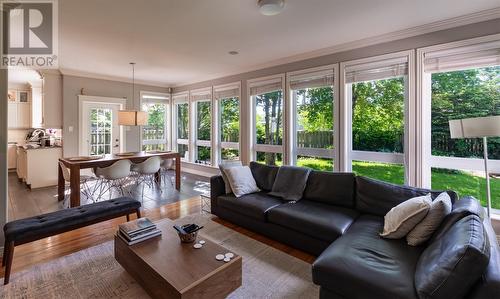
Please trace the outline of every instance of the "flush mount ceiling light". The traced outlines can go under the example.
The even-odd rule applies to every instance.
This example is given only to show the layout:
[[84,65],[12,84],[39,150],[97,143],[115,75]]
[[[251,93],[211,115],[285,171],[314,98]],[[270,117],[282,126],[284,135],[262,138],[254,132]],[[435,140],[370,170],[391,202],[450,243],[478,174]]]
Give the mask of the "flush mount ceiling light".
[[285,4],[285,0],[258,0],[258,4],[259,8],[261,14],[268,16],[276,15],[280,13],[284,8]]

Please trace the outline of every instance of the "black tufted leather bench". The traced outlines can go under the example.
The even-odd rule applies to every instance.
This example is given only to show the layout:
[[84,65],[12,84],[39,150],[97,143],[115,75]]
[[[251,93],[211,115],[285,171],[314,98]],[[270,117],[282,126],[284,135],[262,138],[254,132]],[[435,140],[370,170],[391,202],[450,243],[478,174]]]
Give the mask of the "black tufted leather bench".
[[5,237],[4,254],[2,260],[2,266],[6,266],[4,280],[4,284],[8,284],[10,275],[15,246],[27,243],[83,227],[125,215],[129,222],[129,214],[136,214],[139,219],[141,216],[140,209],[142,203],[132,198],[123,197],[114,199],[62,210],[33,217],[12,221],[4,225],[4,233]]

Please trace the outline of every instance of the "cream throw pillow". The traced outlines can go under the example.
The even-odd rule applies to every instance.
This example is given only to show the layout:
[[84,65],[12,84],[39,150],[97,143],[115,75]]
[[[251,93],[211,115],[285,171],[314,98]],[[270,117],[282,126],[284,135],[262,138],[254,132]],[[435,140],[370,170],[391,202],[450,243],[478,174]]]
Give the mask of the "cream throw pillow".
[[226,175],[232,190],[235,196],[239,198],[244,195],[257,192],[261,191],[257,186],[256,182],[249,167],[247,166],[238,166],[224,169],[224,172]]
[[450,196],[446,192],[442,192],[432,203],[429,211],[423,220],[414,227],[409,233],[406,238],[409,245],[416,246],[421,244],[428,240],[439,226],[445,217],[450,213],[452,209],[452,205]]
[[225,193],[228,194],[232,192],[230,184],[228,179],[226,175],[224,170],[230,168],[235,167],[242,166],[242,162],[240,161],[226,161],[218,165],[225,185]]
[[416,197],[407,200],[392,208],[384,217],[384,227],[383,231],[380,235],[385,238],[394,239],[399,239],[405,237],[426,215],[429,211],[432,199],[430,194],[424,196]]

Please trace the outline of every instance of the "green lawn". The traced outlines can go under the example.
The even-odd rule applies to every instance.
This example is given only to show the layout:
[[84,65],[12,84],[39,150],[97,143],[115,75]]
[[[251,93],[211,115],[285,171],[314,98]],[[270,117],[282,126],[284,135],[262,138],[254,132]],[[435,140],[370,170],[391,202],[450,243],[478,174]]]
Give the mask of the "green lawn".
[[[432,168],[432,188],[436,190],[443,190],[450,189],[456,191],[460,196],[471,195],[481,200],[482,204],[486,206],[486,195],[485,178],[473,175],[469,173],[461,171],[437,169]],[[395,164],[357,161],[353,161],[353,170],[356,174],[373,178],[397,184],[403,184],[404,180],[404,171],[403,166]],[[311,158],[302,158],[297,161],[298,166],[308,167],[318,170],[331,171],[333,168],[332,160]],[[500,209],[500,179],[491,179],[491,185],[492,207],[496,209]]]

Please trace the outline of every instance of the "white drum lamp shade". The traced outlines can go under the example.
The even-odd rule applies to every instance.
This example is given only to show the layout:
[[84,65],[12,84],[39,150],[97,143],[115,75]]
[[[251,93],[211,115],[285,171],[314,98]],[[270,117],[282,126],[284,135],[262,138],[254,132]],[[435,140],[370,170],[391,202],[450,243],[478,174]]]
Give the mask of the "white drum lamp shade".
[[450,120],[449,122],[451,138],[469,138],[492,137],[496,137],[500,136],[500,115],[498,116],[480,117],[474,118],[470,118],[458,120]]
[[147,113],[143,111],[125,110],[120,110],[118,113],[118,119],[119,125],[128,126],[141,126],[146,125],[148,121],[148,117]]
[[486,183],[487,208],[488,216],[491,216],[491,197],[490,180],[488,168],[488,154],[487,137],[500,137],[500,115],[498,116],[494,116],[471,118],[456,120],[450,120],[449,123],[451,138],[483,138],[483,150],[485,171]]

